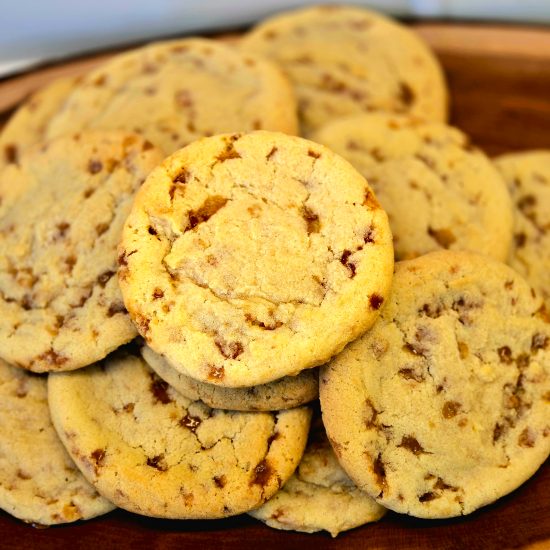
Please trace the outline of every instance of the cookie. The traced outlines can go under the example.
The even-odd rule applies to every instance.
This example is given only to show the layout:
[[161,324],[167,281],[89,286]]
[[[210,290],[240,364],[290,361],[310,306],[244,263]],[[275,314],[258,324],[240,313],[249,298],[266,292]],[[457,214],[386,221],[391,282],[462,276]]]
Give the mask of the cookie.
[[143,515],[176,519],[220,518],[246,512],[268,500],[292,474],[304,451],[312,410],[303,407],[277,413],[260,412],[248,413],[211,409],[199,401],[191,401],[160,380],[140,357],[120,352],[105,359],[102,363],[69,373],[56,373],[50,376],[48,384],[49,400],[54,425],[69,452],[86,477],[101,494],[122,508]]
[[82,519],[90,519],[110,511],[116,507],[101,497],[82,475],[59,440],[50,418],[47,400],[47,382],[45,377],[34,375],[0,360],[0,508],[25,522],[46,525],[66,523]]
[[381,519],[387,510],[358,488],[340,465],[336,456],[328,440],[320,417],[313,421],[307,446],[301,461],[295,472],[283,487],[268,501],[259,508],[248,512],[251,516],[262,521],[272,528],[312,533],[325,530],[335,537],[341,532]]
[[66,98],[76,85],[78,78],[70,77],[56,80],[41,89],[31,96],[14,114],[0,133],[0,171],[8,164],[16,162],[24,149],[39,142],[43,141],[47,125],[54,114],[58,112]]
[[345,161],[322,146],[300,138],[262,131],[217,136],[199,141],[177,152],[151,173],[136,198],[119,247],[119,279],[126,307],[149,346],[178,371],[203,382],[234,388],[261,385],[324,363],[347,344],[370,328],[390,290],[392,273],[393,250],[387,218],[364,179]]
[[512,237],[512,205],[504,180],[484,153],[471,145],[468,137],[457,129],[440,123],[422,121],[414,117],[383,114],[373,114],[339,120],[326,126],[312,137],[346,159],[366,178],[388,216],[393,235],[396,260],[408,259],[440,249],[467,250],[483,253],[503,262],[506,258]]
[[546,306],[550,308],[550,152],[541,150],[504,155],[494,159],[495,164],[507,183],[514,205],[514,236],[508,257],[507,263],[526,279],[540,296],[546,301]]
[[50,138],[61,134],[79,132],[89,128],[127,131],[139,133],[163,150],[166,156],[200,138],[226,132],[265,129],[295,134],[298,130],[295,98],[291,84],[279,68],[270,62],[252,54],[243,53],[228,45],[208,39],[193,38],[183,40],[155,43],[120,55],[85,76],[47,126],[46,136]]
[[243,50],[260,54],[278,63],[285,71],[293,83],[298,102],[299,114],[303,135],[309,137],[313,131],[340,117],[375,111],[406,113],[441,122],[447,119],[448,92],[442,70],[434,55],[418,36],[402,25],[380,14],[360,7],[342,6],[315,6],[277,15],[261,23],[242,39],[240,46]]
[[191,377],[172,368],[164,358],[145,345],[141,349],[142,356],[157,375],[190,400],[200,400],[210,407],[229,410],[248,411],[274,411],[293,408],[305,404],[318,398],[318,369],[308,369],[301,372],[296,377],[288,376],[268,384],[246,388],[226,388],[195,380]]
[[136,330],[125,309],[116,275],[117,265],[116,249],[124,222],[130,210],[136,191],[152,169],[162,161],[163,153],[137,134],[90,132],[62,138],[24,150],[17,163],[8,164],[0,175],[0,357],[9,362],[36,372],[75,369],[92,363],[136,336]]
[[320,373],[320,398],[327,433],[342,465],[358,486],[376,499],[380,504],[397,512],[425,518],[443,518],[468,514],[512,491],[534,474],[550,453],[550,316],[543,301],[532,293],[529,284],[509,267],[485,256],[466,252],[440,251],[397,264],[391,296],[371,332],[351,344]]

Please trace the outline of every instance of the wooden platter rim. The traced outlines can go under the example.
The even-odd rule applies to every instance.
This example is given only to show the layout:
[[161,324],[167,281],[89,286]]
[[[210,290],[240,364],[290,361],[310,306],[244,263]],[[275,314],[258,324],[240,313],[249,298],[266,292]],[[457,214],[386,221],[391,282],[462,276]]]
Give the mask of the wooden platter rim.
[[[436,23],[414,23],[410,26],[422,36],[433,49],[441,53],[460,53],[460,55],[471,55],[512,56],[550,60],[550,30],[537,27],[533,28],[524,25],[466,24]],[[76,59],[65,59],[44,67],[39,66],[32,68],[27,72],[0,80],[0,114],[15,108],[22,101],[36,90],[57,78],[81,75],[93,69],[117,54],[132,48],[118,48],[110,52],[80,56]],[[234,39],[237,35],[233,34],[221,39]],[[138,43],[132,47],[139,47]]]

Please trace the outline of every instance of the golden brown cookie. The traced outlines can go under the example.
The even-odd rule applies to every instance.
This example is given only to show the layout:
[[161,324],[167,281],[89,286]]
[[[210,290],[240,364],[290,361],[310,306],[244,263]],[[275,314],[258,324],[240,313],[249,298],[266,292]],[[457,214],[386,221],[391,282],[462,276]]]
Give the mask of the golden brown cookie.
[[320,373],[320,392],[323,417],[328,435],[342,465],[357,485],[383,505],[397,512],[425,518],[442,518],[468,514],[512,491],[534,474],[550,453],[550,316],[541,298],[534,295],[528,283],[509,267],[485,256],[464,252],[440,251],[397,264],[391,296],[371,331],[351,344]]
[[289,376],[279,379],[267,384],[245,388],[225,388],[216,385],[198,381],[187,375],[182,373],[170,366],[168,362],[145,344],[141,349],[142,356],[148,364],[158,375],[175,389],[191,400],[200,400],[210,407],[229,410],[250,411],[273,411],[293,408],[305,404],[318,398],[318,369],[308,369],[301,372],[296,376]]
[[357,487],[341,466],[328,440],[320,416],[313,421],[307,446],[301,461],[295,472],[283,487],[269,500],[259,508],[248,513],[253,517],[262,521],[272,528],[310,533],[326,530],[335,538],[339,533],[381,519],[388,511]]
[[322,143],[347,160],[366,178],[388,216],[393,234],[396,260],[408,259],[437,250],[445,249],[481,252],[502,261],[506,259],[512,236],[512,206],[505,182],[487,156],[480,150],[472,146],[468,137],[457,129],[440,123],[423,121],[415,117],[384,114],[372,114],[343,119],[329,124],[314,135],[312,140]]
[[303,135],[309,137],[313,131],[338,118],[373,111],[411,114],[438,121],[446,121],[448,94],[442,70],[436,58],[419,36],[404,26],[378,13],[361,7],[324,5],[305,8],[277,15],[261,23],[242,39],[240,46],[243,50],[260,54],[278,63],[292,80],[298,100]]
[[54,424],[65,446],[85,476],[101,494],[122,508],[143,515],[176,519],[221,518],[245,512],[260,505],[277,491],[293,473],[304,451],[312,410],[303,407],[277,413],[248,413],[211,409],[199,401],[191,401],[160,380],[139,356],[117,352],[99,364],[68,373],[56,373],[50,376],[48,384],[49,402]]
[[135,328],[125,309],[116,275],[117,265],[116,249],[124,222],[130,210],[136,192],[151,170],[162,161],[162,152],[141,137],[123,132],[91,132],[60,138],[25,150],[16,163],[9,164],[0,174],[0,357],[9,362],[36,372],[74,369],[93,363],[136,336]]
[[46,134],[48,138],[89,129],[120,130],[139,133],[156,145],[167,155],[202,137],[228,132],[265,129],[293,134],[298,131],[295,97],[290,82],[277,66],[253,54],[243,53],[222,42],[201,38],[188,39],[156,43],[118,55],[88,75],[77,85],[59,111],[48,124]]
[[508,257],[507,263],[526,279],[540,296],[545,300],[547,307],[550,307],[550,150],[507,154],[494,159],[495,164],[507,183],[514,205],[514,236]]
[[166,359],[172,367],[203,382],[234,388],[265,384],[326,362],[349,342],[370,328],[390,290],[393,262],[393,250],[387,218],[364,179],[348,163],[324,147],[302,139],[278,133],[254,132],[223,135],[201,140],[171,156],[149,176],[139,192],[125,227],[119,250],[119,278],[126,306],[147,344]]
[[0,508],[25,522],[43,525],[61,524],[83,519],[90,519],[110,511],[116,507],[100,496],[79,471],[59,439],[51,421],[47,400],[47,381],[45,377],[33,375],[22,369],[9,365],[0,359]]

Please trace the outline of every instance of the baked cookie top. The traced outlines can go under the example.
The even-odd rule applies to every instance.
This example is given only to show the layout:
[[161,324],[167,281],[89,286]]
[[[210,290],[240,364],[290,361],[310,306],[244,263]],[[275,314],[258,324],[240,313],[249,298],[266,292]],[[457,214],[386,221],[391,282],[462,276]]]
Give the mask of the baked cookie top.
[[242,39],[239,46],[244,50],[260,54],[278,63],[292,80],[298,101],[300,120],[305,137],[330,121],[348,115],[356,115],[369,111],[382,111],[411,114],[438,121],[445,121],[447,117],[448,92],[442,70],[436,58],[423,41],[407,28],[380,14],[360,7],[342,6],[314,6],[277,15],[261,23]]
[[301,461],[295,472],[283,487],[269,500],[258,509],[250,511],[250,515],[264,522],[270,527],[283,530],[291,530],[310,533],[326,530],[335,538],[339,533],[382,518],[387,510],[357,487],[341,466],[328,440],[320,417],[313,421],[307,446]]
[[136,191],[152,169],[162,161],[162,152],[138,135],[115,132],[91,132],[61,138],[24,150],[17,163],[8,164],[0,175],[0,356],[9,362],[36,372],[74,369],[90,364],[135,337],[136,331],[123,303],[116,274],[117,260],[116,248]]
[[0,360],[0,508],[25,522],[47,525],[71,522],[81,519],[89,519],[110,511],[116,507],[100,496],[79,471],[59,439],[51,421],[47,400],[46,378],[34,375]]
[[396,260],[409,259],[439,249],[466,250],[484,253],[502,261],[506,259],[512,236],[512,204],[502,177],[484,153],[471,145],[469,138],[456,128],[403,115],[373,114],[339,120],[328,125],[312,137],[346,159],[366,178],[388,216],[393,234]]
[[191,377],[176,370],[161,356],[146,345],[140,348],[142,356],[150,367],[165,381],[178,391],[191,400],[200,400],[210,407],[229,410],[250,411],[274,411],[293,408],[310,402],[318,398],[318,369],[307,369],[294,376],[287,376],[267,384],[257,386],[238,388],[227,388],[195,380]]
[[201,381],[229,387],[257,386],[322,364],[371,326],[390,291],[394,253],[387,218],[364,179],[348,163],[321,145],[279,133],[255,132],[222,135],[203,139],[175,153],[153,172],[139,191],[125,226],[119,249],[119,278],[126,306],[143,337],[155,352],[163,355],[172,367]]
[[0,133],[0,171],[8,164],[17,162],[19,157],[24,149],[43,140],[47,126],[53,115],[58,112],[66,98],[76,85],[78,78],[70,77],[55,80],[36,92],[20,107],[10,119]]
[[545,301],[550,308],[550,151],[541,151],[507,154],[494,159],[495,164],[507,183],[514,206],[514,236],[508,257],[507,263],[525,278]]
[[46,135],[50,138],[61,134],[79,132],[89,128],[130,131],[141,134],[163,150],[166,156],[200,138],[226,132],[265,129],[295,134],[298,130],[295,96],[289,80],[276,65],[255,55],[241,52],[220,42],[201,38],[191,38],[182,40],[155,43],[117,56],[83,78],[48,125]]
[[189,400],[158,378],[140,357],[129,354],[115,353],[99,364],[68,373],[56,373],[50,376],[48,386],[50,406],[54,423],[63,442],[86,477],[100,493],[122,508],[138,514],[176,519],[204,519],[225,517],[245,512],[260,505],[280,488],[293,473],[304,451],[312,411],[305,407],[277,413],[248,413],[211,409],[199,401]]
[[509,267],[487,257],[471,253],[442,251],[397,264],[391,296],[371,331],[351,344],[320,373],[320,397],[326,429],[342,465],[355,482],[381,504],[398,512],[426,518],[441,518],[468,514],[510,492],[533,475],[550,453],[550,316],[543,301],[534,295],[525,280]]

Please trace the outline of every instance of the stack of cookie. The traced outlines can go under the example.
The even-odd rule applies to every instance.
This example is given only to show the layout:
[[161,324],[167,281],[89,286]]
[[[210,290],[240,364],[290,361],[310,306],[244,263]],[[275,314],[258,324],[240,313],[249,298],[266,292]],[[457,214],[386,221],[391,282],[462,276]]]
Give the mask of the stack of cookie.
[[466,514],[505,495],[530,477],[550,453],[550,315],[543,300],[550,297],[545,236],[549,223],[550,154],[509,155],[492,163],[461,131],[446,125],[447,93],[439,63],[415,34],[387,18],[360,8],[315,7],[275,17],[259,25],[234,46],[197,38],[154,44],[119,56],[82,78],[56,82],[27,101],[0,134],[0,394],[0,507],[25,521],[44,526],[90,518],[120,507],[138,514],[175,519],[218,518],[247,512],[274,528],[334,534],[380,519],[388,509],[430,519]]

